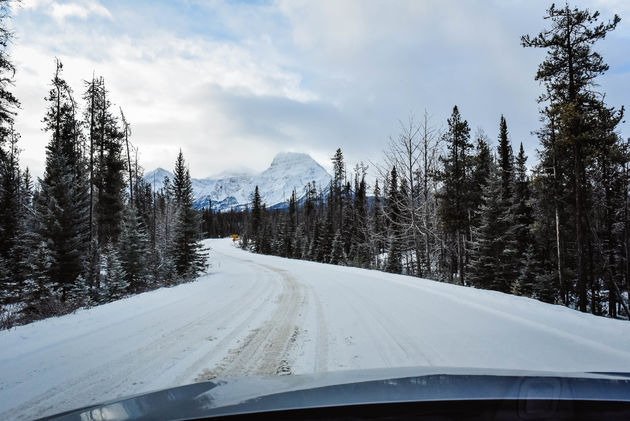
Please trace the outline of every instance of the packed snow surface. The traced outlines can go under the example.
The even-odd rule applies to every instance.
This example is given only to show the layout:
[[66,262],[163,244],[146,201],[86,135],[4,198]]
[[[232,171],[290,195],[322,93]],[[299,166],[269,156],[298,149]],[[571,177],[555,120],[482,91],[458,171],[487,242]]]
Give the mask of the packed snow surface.
[[29,419],[124,396],[219,377],[293,374],[368,368],[418,366],[474,367],[564,371],[630,371],[630,322],[607,319],[520,297],[380,272],[251,254],[234,247],[230,239],[207,241],[211,249],[212,271],[193,283],[164,288],[72,314],[0,332],[0,419]]
[[[324,168],[307,154],[291,152],[282,152],[275,156],[269,168],[259,174],[224,174],[218,177],[211,177],[200,179],[192,179],[194,201],[197,208],[206,207],[210,199],[214,211],[228,211],[233,208],[238,209],[250,204],[254,189],[258,185],[262,201],[269,207],[280,206],[285,206],[294,188],[298,199],[305,195],[304,188],[308,182],[313,182],[324,190],[327,186],[331,178]],[[173,174],[166,170],[159,168],[146,174],[144,179],[157,190],[162,189],[164,177],[168,176],[172,183]]]

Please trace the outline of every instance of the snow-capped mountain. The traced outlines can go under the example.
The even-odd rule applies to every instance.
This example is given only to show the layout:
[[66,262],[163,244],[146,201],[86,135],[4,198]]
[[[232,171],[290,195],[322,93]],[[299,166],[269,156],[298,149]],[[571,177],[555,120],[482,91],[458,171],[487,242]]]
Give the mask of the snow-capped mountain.
[[[192,179],[195,204],[197,208],[207,207],[210,201],[213,211],[228,211],[233,208],[238,209],[242,208],[250,203],[256,185],[258,185],[262,199],[268,208],[284,206],[294,188],[299,199],[304,196],[304,186],[309,182],[313,182],[325,189],[330,181],[331,177],[324,168],[308,155],[303,153],[284,152],[276,155],[269,168],[259,174],[228,174],[214,178]],[[163,189],[163,180],[166,175],[172,180],[173,174],[169,171],[159,168],[146,174],[144,180],[152,185],[155,190]]]

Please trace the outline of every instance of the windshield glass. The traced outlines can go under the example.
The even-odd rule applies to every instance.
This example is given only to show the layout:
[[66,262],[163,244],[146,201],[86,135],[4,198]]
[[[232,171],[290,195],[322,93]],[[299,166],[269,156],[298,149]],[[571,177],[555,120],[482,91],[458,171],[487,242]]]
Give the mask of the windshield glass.
[[0,0],[0,419],[32,419],[145,392],[219,379],[313,375],[354,370],[402,368],[517,370],[566,373],[627,372],[630,366],[630,133],[622,108],[630,96],[629,9],[625,2],[584,0],[554,5],[549,2],[461,1],[248,1]]

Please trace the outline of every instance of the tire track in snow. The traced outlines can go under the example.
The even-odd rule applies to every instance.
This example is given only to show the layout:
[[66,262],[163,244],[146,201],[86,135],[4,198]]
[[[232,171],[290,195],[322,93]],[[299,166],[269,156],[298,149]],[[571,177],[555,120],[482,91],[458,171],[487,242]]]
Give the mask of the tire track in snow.
[[[190,343],[202,343],[201,337],[208,337],[212,332],[205,332],[205,326],[210,322],[214,325],[224,326],[237,319],[240,323],[227,334],[226,342],[236,339],[258,316],[274,297],[277,290],[269,286],[269,282],[259,282],[243,296],[237,296],[223,305],[200,314],[182,324],[172,326],[160,332],[156,338],[124,354],[97,365],[79,375],[52,387],[7,412],[0,413],[0,419],[15,419],[14,414],[28,414],[29,418],[40,417],[61,407],[68,408],[76,406],[75,402],[87,404],[102,396],[122,396],[134,393],[133,388],[142,379],[150,378],[181,363],[181,359],[190,350]],[[211,344],[202,344],[211,347],[211,354],[217,353],[217,346]],[[182,383],[176,380],[172,385],[178,385]],[[130,379],[134,381],[130,386]]]
[[328,333],[324,313],[320,299],[313,294],[312,295],[315,301],[317,318],[317,337],[314,372],[324,372],[328,371]]
[[[424,341],[419,336],[415,336],[410,332],[400,328],[401,323],[395,320],[383,310],[394,307],[396,303],[386,304],[383,301],[377,302],[374,297],[359,290],[353,289],[346,285],[342,284],[339,285],[347,291],[348,296],[354,296],[363,300],[363,305],[358,307],[372,320],[372,323],[365,323],[366,326],[370,326],[374,329],[372,337],[377,338],[387,337],[390,341],[377,341],[376,346],[380,349],[379,353],[385,356],[384,360],[387,366],[408,365],[413,361],[413,365],[426,365],[431,366],[440,365],[444,365],[444,362],[435,349]],[[396,357],[394,362],[390,361],[392,353],[392,348],[396,349],[395,353],[404,354],[405,358]],[[389,343],[391,347],[385,348],[384,343]],[[397,363],[397,361],[405,361],[403,364]],[[354,305],[356,312],[358,308]]]
[[[429,366],[443,364],[443,359],[435,349],[414,331],[410,331],[407,324],[397,319],[391,311],[398,304],[389,300],[386,294],[378,296],[365,284],[339,278],[327,280],[314,294],[325,292],[327,311],[343,318],[338,320],[330,319],[330,325],[334,328],[326,333],[330,342],[329,348],[334,351],[332,360],[328,365],[327,370],[359,369],[365,367],[385,367],[418,365]],[[322,344],[318,340],[316,347]]]
[[[378,356],[378,366],[387,367],[396,365],[395,363],[400,359],[396,356],[401,354],[408,355],[410,351],[410,345],[406,346],[401,345],[399,338],[399,331],[391,332],[396,326],[390,324],[386,326],[381,319],[379,314],[376,313],[375,308],[378,308],[378,304],[370,303],[362,296],[352,289],[340,282],[338,287],[344,291],[343,296],[355,298],[352,300],[348,300],[346,305],[355,314],[355,318],[361,321],[360,328],[365,330],[368,334],[363,336],[371,338],[368,349],[373,349]],[[361,347],[357,348],[354,337],[350,336],[343,339],[348,347],[354,355],[350,365],[353,369],[360,367],[360,359],[365,358],[365,352],[366,348]],[[421,357],[427,365],[432,365],[431,361],[420,349],[416,348],[416,355]],[[348,369],[345,365],[341,368]]]
[[[447,294],[443,292],[420,285],[410,283],[409,280],[396,280],[390,279],[390,281],[406,287],[419,289],[425,292],[453,301],[459,305],[464,306],[486,313],[494,315],[499,319],[509,320],[519,325],[527,327],[549,335],[553,335],[564,338],[568,342],[573,342],[579,347],[588,347],[617,356],[630,359],[630,351],[618,349],[578,334],[567,332],[555,327],[526,318],[516,314],[493,308],[485,304],[473,302],[457,295],[453,294]],[[514,328],[519,331],[522,329]],[[457,292],[461,293],[461,290]]]
[[276,301],[276,306],[270,318],[263,325],[252,330],[238,347],[231,349],[223,360],[213,368],[204,370],[197,376],[196,381],[206,381],[219,377],[236,377],[248,375],[278,375],[291,374],[291,368],[288,359],[289,351],[297,336],[298,330],[296,323],[305,298],[304,287],[287,271],[271,266],[243,259],[242,261],[253,264],[281,276],[283,289]]

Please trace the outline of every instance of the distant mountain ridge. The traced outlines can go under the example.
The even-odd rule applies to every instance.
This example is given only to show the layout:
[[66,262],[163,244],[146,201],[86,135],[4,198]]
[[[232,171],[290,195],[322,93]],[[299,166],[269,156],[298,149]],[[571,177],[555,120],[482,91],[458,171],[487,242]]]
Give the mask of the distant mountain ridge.
[[[194,202],[195,207],[199,209],[207,207],[210,202],[213,211],[225,212],[232,209],[239,210],[250,204],[252,195],[257,184],[262,200],[270,208],[279,208],[284,207],[294,188],[299,200],[305,195],[304,187],[308,182],[313,182],[325,189],[332,178],[323,167],[306,153],[283,152],[276,155],[268,168],[259,174],[228,174],[200,179],[192,179]],[[162,189],[164,177],[168,176],[172,180],[174,174],[160,167],[144,175],[144,180],[152,186],[154,190]]]

